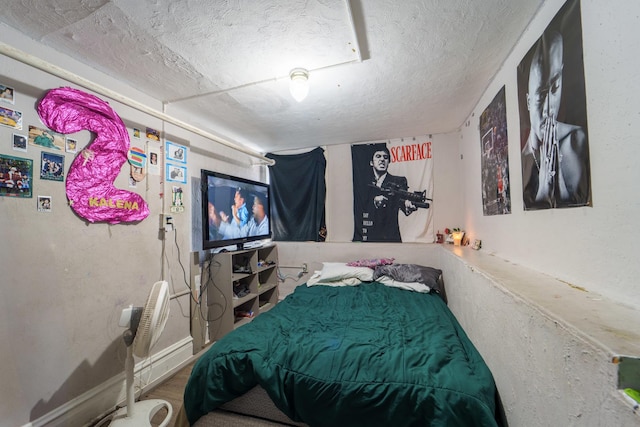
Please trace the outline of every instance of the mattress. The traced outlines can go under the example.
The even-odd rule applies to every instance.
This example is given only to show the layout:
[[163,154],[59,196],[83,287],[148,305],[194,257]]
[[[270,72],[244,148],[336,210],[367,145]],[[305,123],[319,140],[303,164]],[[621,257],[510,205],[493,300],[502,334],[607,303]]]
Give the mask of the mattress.
[[442,299],[433,293],[421,293],[389,286],[379,282],[369,282],[354,286],[300,286],[280,304],[217,341],[195,364],[185,390],[184,407],[189,423],[193,424],[205,414],[243,395],[258,385],[264,389],[276,407],[292,420],[315,426],[385,426],[440,425],[453,426],[496,426],[495,386],[492,375],[482,358]]

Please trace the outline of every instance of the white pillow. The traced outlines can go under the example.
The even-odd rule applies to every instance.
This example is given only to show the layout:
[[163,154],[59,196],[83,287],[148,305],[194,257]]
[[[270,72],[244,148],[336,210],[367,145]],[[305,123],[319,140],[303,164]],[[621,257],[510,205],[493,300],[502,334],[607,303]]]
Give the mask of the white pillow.
[[306,284],[308,287],[321,285],[323,286],[340,287],[353,286],[357,286],[363,283],[362,281],[356,278],[349,278],[341,280],[323,282],[319,281],[317,277],[315,278],[313,277],[308,280]]
[[430,293],[430,287],[422,283],[418,282],[405,282],[397,281],[385,275],[378,278],[375,280],[389,287],[394,287],[411,291],[422,293]]
[[346,263],[324,262],[323,264],[323,268],[320,274],[319,281],[324,282],[340,281],[342,280],[354,278],[362,281],[369,282],[373,281],[373,276],[374,270],[367,267],[357,267],[347,266]]

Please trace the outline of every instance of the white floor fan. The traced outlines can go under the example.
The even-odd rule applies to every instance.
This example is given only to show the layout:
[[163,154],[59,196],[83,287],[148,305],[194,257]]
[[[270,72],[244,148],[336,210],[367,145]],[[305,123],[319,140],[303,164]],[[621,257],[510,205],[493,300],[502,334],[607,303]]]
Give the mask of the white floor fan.
[[151,420],[156,413],[164,408],[168,409],[166,417],[158,427],[166,427],[170,421],[173,411],[171,404],[165,400],[153,399],[134,402],[135,395],[134,388],[134,354],[142,358],[147,357],[151,348],[157,341],[166,323],[169,312],[169,287],[167,281],[159,281],[154,284],[144,307],[130,307],[123,310],[119,325],[130,328],[123,335],[124,340],[127,347],[127,357],[125,363],[127,405],[116,412],[109,426],[151,426]]

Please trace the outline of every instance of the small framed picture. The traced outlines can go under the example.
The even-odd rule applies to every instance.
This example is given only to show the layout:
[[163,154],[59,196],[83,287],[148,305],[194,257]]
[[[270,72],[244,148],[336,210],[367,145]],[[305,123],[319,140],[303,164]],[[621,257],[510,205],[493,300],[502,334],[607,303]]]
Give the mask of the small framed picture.
[[133,137],[136,139],[140,139],[140,130],[136,128],[133,128]]
[[187,163],[187,150],[185,146],[181,145],[175,143],[167,140],[165,144],[166,160],[181,163]]
[[183,202],[183,191],[181,187],[177,186],[173,186],[172,191],[172,208],[175,207],[181,207],[184,205]]
[[47,129],[39,128],[33,125],[29,125],[28,141],[30,145],[39,146],[42,148],[52,149],[62,151],[64,151],[65,145],[65,138],[63,134],[57,133]]
[[24,135],[22,135],[14,133],[13,136],[12,148],[16,151],[27,152],[27,137]]
[[183,191],[182,187],[178,186],[172,186],[172,202],[170,208],[170,213],[181,213],[185,211],[183,196]]
[[14,110],[4,107],[0,106],[0,125],[8,127],[19,130],[22,130],[22,112]]
[[5,86],[7,85],[0,84],[0,100],[11,104],[15,104],[15,91],[13,87]]
[[165,178],[167,182],[173,182],[185,184],[187,183],[187,171],[186,167],[178,165],[172,164],[166,164],[166,176]]
[[51,196],[40,196],[40,194],[37,198],[37,210],[40,212],[51,212]]
[[147,127],[146,130],[146,138],[150,140],[156,141],[160,141],[160,132],[157,130]]
[[27,198],[32,198],[31,182],[33,175],[33,160],[24,158],[12,157],[13,156],[0,155],[0,196]]
[[67,137],[65,140],[65,151],[68,153],[77,153],[77,140],[70,138]]
[[64,157],[65,156],[43,151],[41,154],[41,166],[40,177],[41,179],[57,181],[64,181]]
[[473,244],[472,249],[477,250],[479,250],[481,248],[482,244],[481,240],[477,239],[476,239]]
[[148,167],[148,174],[153,175],[160,176],[162,171],[161,166],[161,148],[158,144],[152,143],[148,143],[147,145]]

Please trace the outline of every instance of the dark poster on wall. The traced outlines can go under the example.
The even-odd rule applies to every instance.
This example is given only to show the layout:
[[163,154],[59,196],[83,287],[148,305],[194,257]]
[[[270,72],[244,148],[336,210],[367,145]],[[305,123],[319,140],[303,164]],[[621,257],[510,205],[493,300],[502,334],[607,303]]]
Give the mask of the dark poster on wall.
[[505,88],[504,85],[490,104],[484,111],[480,118],[482,192],[483,206],[483,212],[485,216],[505,214],[511,214],[510,184],[509,175],[507,126],[506,119]]
[[579,0],[569,0],[560,10],[522,60],[517,71],[521,140],[523,199],[525,210],[574,207],[591,205],[590,168],[587,126],[587,117],[580,8]]
[[352,156],[354,203],[354,234],[353,241],[364,242],[434,242],[434,237],[430,205],[433,188],[433,161],[431,151],[431,142],[425,138],[394,139],[383,143],[352,145]]

